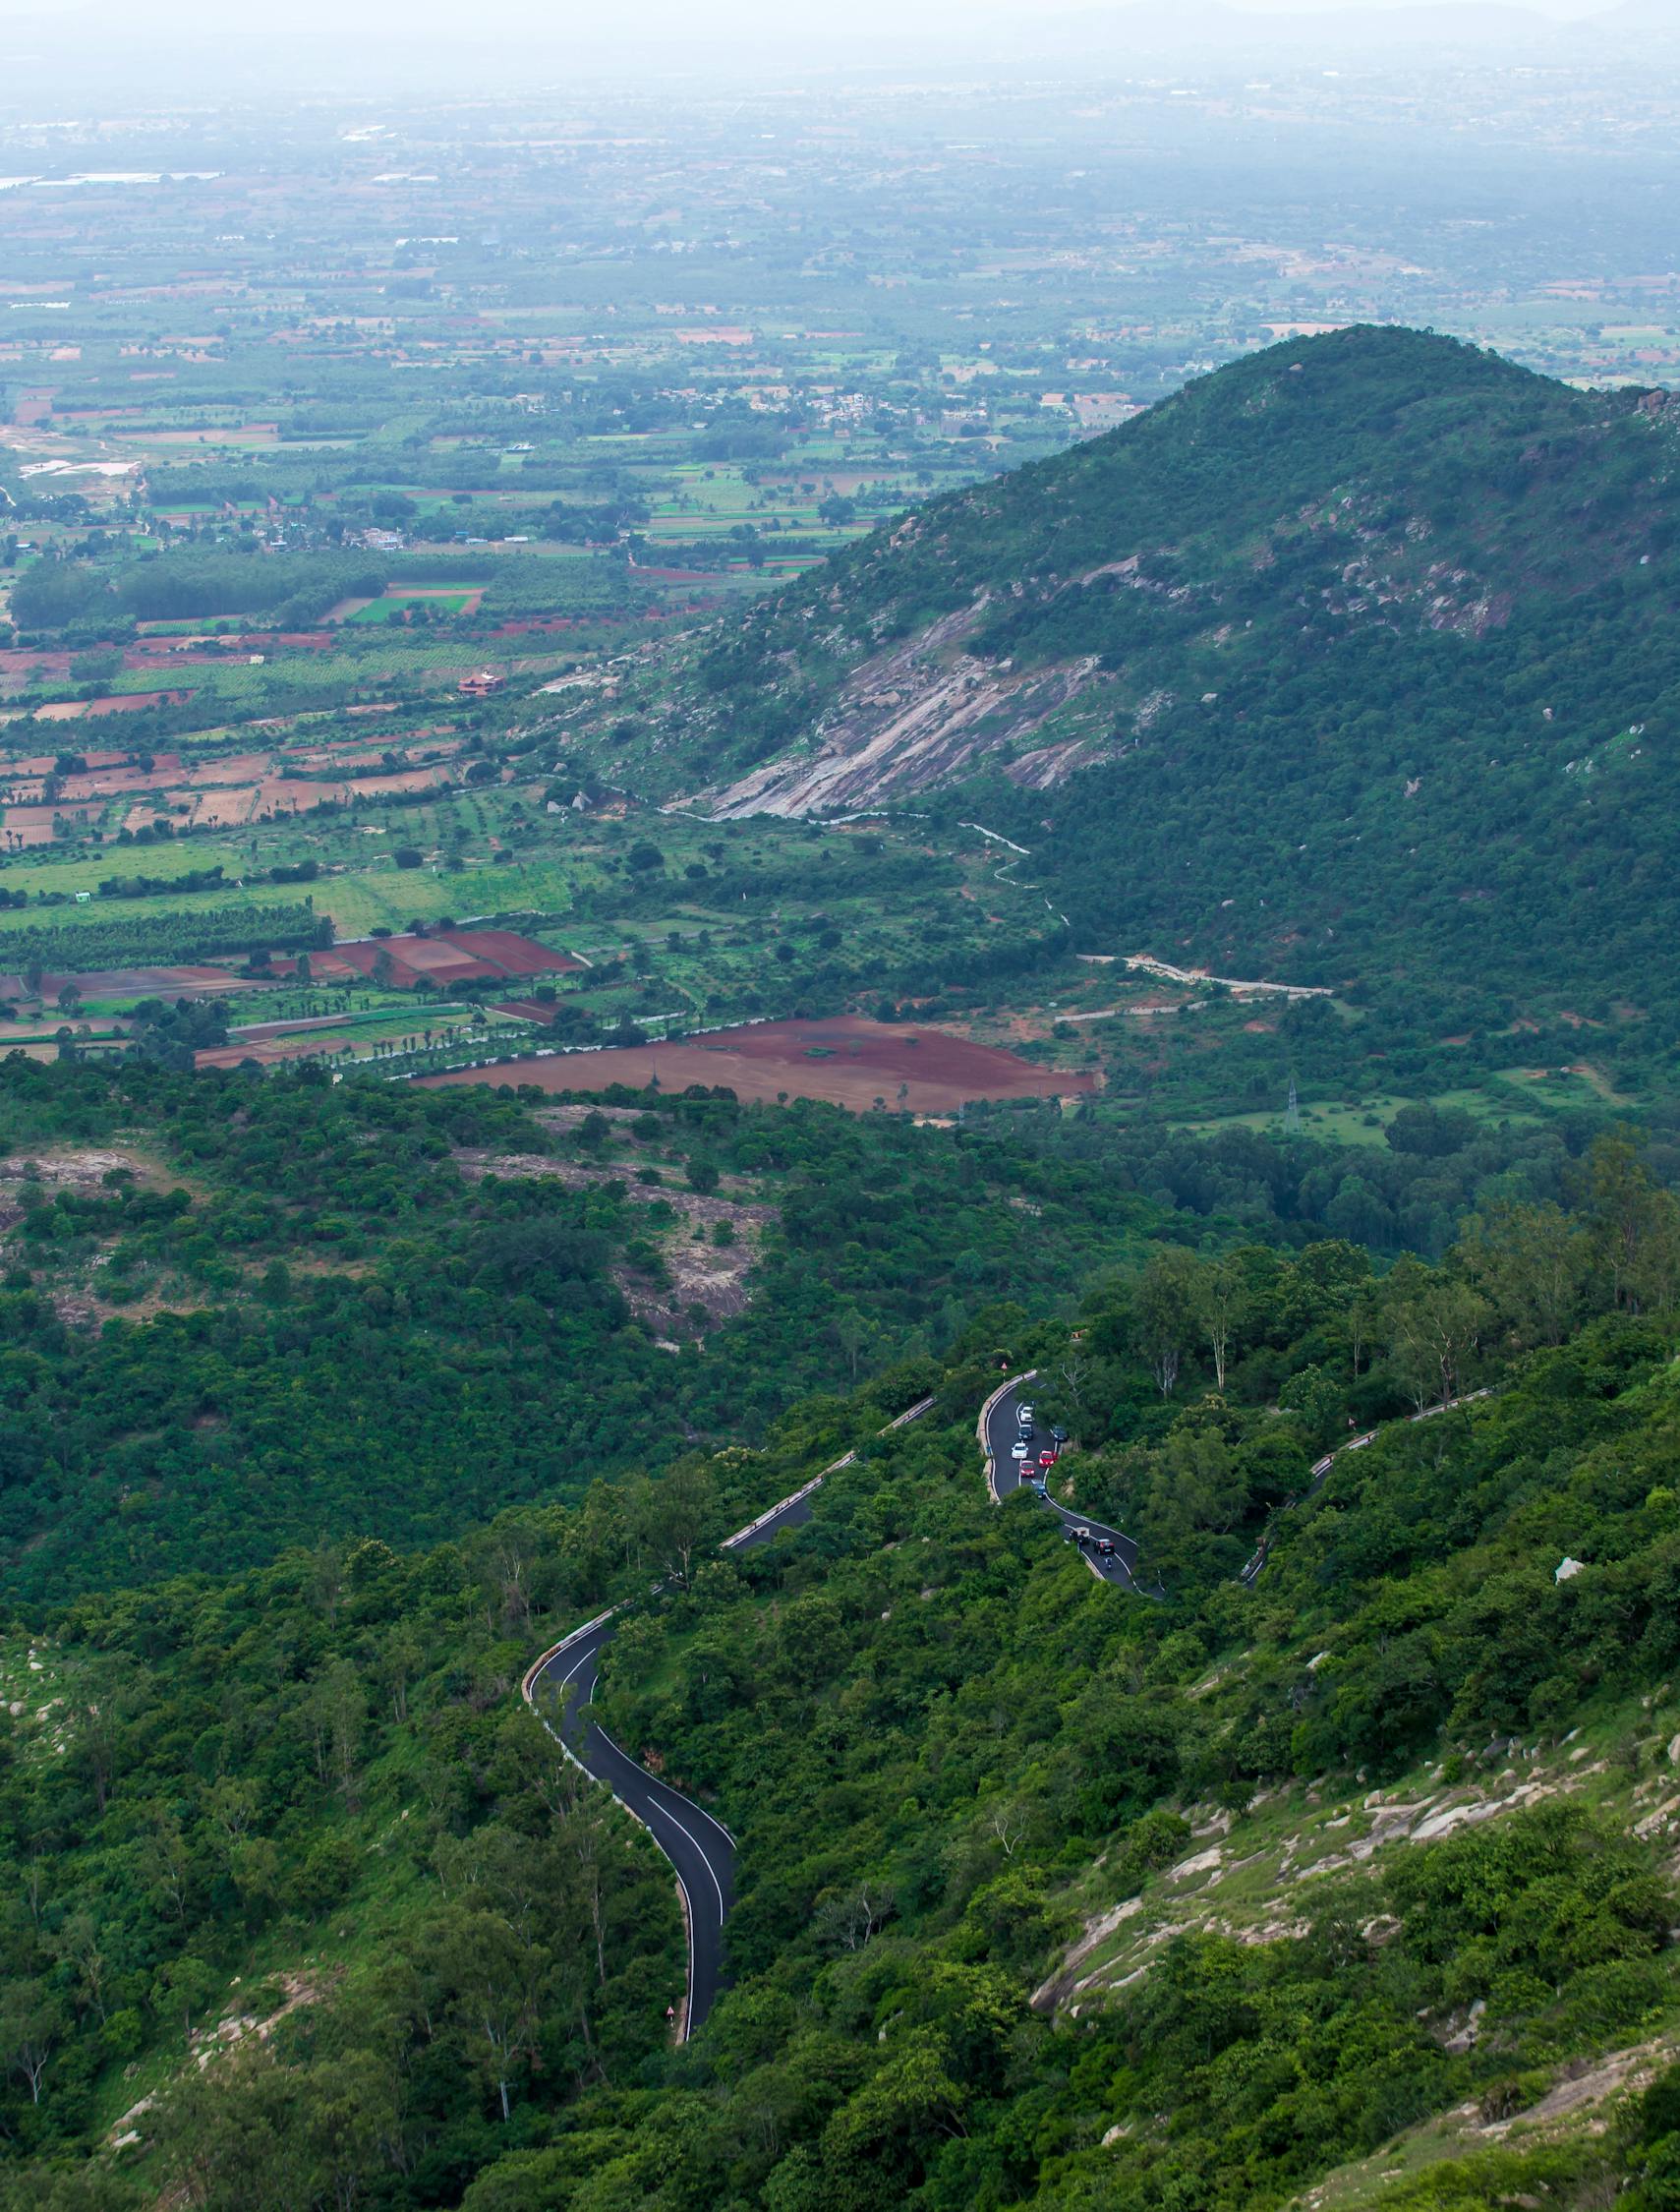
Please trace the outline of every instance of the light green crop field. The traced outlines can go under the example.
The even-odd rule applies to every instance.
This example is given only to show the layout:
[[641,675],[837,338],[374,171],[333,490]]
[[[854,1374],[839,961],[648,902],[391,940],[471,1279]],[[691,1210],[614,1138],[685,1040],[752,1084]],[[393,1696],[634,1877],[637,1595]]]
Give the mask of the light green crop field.
[[[9,881],[33,893],[73,896],[81,892],[96,892],[98,883],[113,876],[144,874],[160,879],[181,877],[195,870],[222,867],[229,884],[251,864],[248,846],[230,839],[196,837],[189,842],[149,846],[108,845],[97,852],[61,860],[49,858],[31,861],[26,872],[14,868]],[[88,906],[71,905],[52,912],[52,926],[69,926],[87,919],[110,918],[113,912],[146,909],[150,902],[143,901],[123,902],[121,906],[95,898]],[[299,896],[298,886],[285,887],[292,898]]]
[[144,637],[155,637],[209,634],[219,635],[257,627],[261,617],[253,616],[212,616],[200,619],[186,618],[149,620],[137,625]]
[[[1380,1092],[1352,1105],[1338,1101],[1303,1102],[1299,1111],[1303,1134],[1334,1143],[1385,1147],[1388,1122],[1412,1099]],[[1543,1115],[1526,1108],[1520,1097],[1507,1102],[1477,1089],[1453,1089],[1431,1094],[1430,1103],[1440,1109],[1460,1109],[1490,1126],[1534,1127],[1543,1120]],[[1284,1132],[1285,1114],[1280,1108],[1248,1113],[1190,1119],[1178,1124],[1192,1135],[1207,1135],[1238,1127],[1276,1136]],[[1538,1103],[1583,1104],[1587,1094],[1585,1085],[1577,1095],[1555,1101],[1547,1099]]]
[[433,921],[447,914],[456,918],[516,910],[562,914],[572,905],[575,874],[563,861],[546,858],[501,866],[469,862],[458,870],[436,869],[366,871],[332,878],[312,886],[318,910],[330,915],[340,938],[367,937],[378,925],[400,932],[413,919]]
[[416,607],[450,614],[459,613],[468,604],[472,594],[470,588],[457,592],[390,593],[357,610],[346,618],[350,624],[375,625],[390,623]]
[[[286,711],[288,703],[319,697],[353,697],[360,691],[414,675],[436,679],[477,667],[472,640],[404,635],[387,643],[374,636],[354,651],[311,652],[265,658],[260,667],[247,662],[198,663],[178,670],[126,670],[111,682],[111,692],[125,694],[165,689],[193,691],[196,698],[250,712]],[[551,647],[537,634],[538,652],[530,652],[528,635],[494,640],[497,659],[519,658],[523,674],[540,674],[559,662]]]

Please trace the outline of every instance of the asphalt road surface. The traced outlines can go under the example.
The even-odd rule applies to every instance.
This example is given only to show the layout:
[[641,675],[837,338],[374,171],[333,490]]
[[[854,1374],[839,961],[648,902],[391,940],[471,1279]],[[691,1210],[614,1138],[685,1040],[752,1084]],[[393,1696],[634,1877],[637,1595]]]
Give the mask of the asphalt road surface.
[[[1036,1474],[1036,1459],[1042,1450],[1052,1448],[1048,1422],[1038,1421],[1030,1444],[1031,1462],[1016,1462],[1011,1450],[1020,1434],[1016,1411],[1022,1395],[1020,1384],[1009,1388],[996,1402],[986,1422],[987,1442],[992,1461],[994,1489],[1002,1501],[1022,1486],[1022,1479],[1029,1469]],[[1071,1510],[1047,1497],[1041,1501],[1062,1523],[1066,1531],[1088,1527],[1094,1539],[1109,1538],[1116,1547],[1111,1557],[1100,1556],[1090,1544],[1082,1552],[1089,1566],[1102,1580],[1131,1591],[1138,1547],[1126,1534]],[[1032,1404],[1032,1384],[1025,1384],[1025,1403]]]
[[686,2015],[682,2023],[683,2041],[704,2023],[724,1982],[723,1928],[734,1894],[734,1845],[724,1826],[694,1801],[653,1775],[615,1744],[593,1717],[593,1701],[599,1676],[599,1657],[616,1622],[610,1614],[556,1650],[530,1678],[531,1699],[586,1772],[606,1786],[648,1830],[674,1869],[684,1898],[690,1952]]
[[[649,1773],[610,1738],[593,1717],[601,1652],[613,1633],[618,1607],[564,1640],[533,1668],[525,1683],[526,1697],[581,1766],[646,1827],[674,1869],[683,1897],[689,1945],[688,1991],[680,2037],[685,2041],[704,2023],[725,1979],[722,1931],[734,1897],[734,1843],[722,1823],[691,1799]],[[741,1550],[770,1542],[782,1531],[810,1520],[822,1482],[856,1456],[849,1452],[721,1546],[725,1550]],[[935,1401],[927,1397],[886,1426],[892,1430],[919,1418]]]
[[[697,1803],[645,1770],[607,1735],[593,1716],[600,1656],[615,1625],[617,1607],[576,1632],[540,1660],[526,1679],[526,1695],[580,1765],[646,1827],[675,1871],[684,1901],[689,1947],[688,1996],[680,2032],[684,2041],[704,2023],[724,1983],[723,1930],[734,1896],[734,1844],[724,1825]],[[1049,1424],[1037,1423],[1029,1462],[1012,1456],[1020,1431],[1016,1412],[1023,1385],[1014,1383],[1000,1395],[987,1417],[985,1431],[997,1496],[1004,1501],[1017,1490],[1049,1442]],[[1114,1553],[1104,1558],[1088,1543],[1081,1550],[1089,1570],[1114,1587],[1133,1591],[1138,1548],[1130,1537],[1045,1497],[1038,1502],[1057,1517],[1070,1539],[1077,1527],[1113,1542]],[[850,1452],[747,1528],[724,1541],[724,1550],[746,1550],[810,1520],[823,1480],[852,1459]],[[1242,1577],[1248,1582],[1264,1567],[1270,1532]],[[893,1429],[918,1418],[934,1402],[927,1398],[887,1426]],[[1324,1476],[1337,1454],[1327,1454],[1311,1471],[1310,1490]],[[1361,1434],[1339,1449],[1358,1450],[1373,1439]],[[1023,1388],[1031,1403],[1031,1380]]]

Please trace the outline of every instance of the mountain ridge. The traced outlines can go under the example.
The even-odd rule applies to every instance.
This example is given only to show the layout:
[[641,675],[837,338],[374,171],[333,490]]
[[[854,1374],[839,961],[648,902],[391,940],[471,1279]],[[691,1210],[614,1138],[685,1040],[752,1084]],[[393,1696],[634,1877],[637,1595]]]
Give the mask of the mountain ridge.
[[1609,980],[1608,942],[1667,968],[1666,835],[1674,768],[1658,738],[1680,698],[1680,412],[1660,389],[1577,390],[1437,333],[1361,325],[1269,348],[1196,382],[1107,437],[920,507],[744,614],[630,670],[597,759],[617,779],[709,814],[816,814],[957,795],[1023,844],[1104,825],[1108,845],[1076,834],[1058,860],[1059,899],[1082,947],[1111,951],[1123,937],[1300,981],[1331,983],[1395,960],[1398,916],[1412,966],[1436,968],[1474,955],[1487,917],[1467,933],[1462,908],[1499,905],[1502,975],[1535,977],[1534,945],[1568,934],[1595,901],[1599,943],[1560,975],[1567,994]]

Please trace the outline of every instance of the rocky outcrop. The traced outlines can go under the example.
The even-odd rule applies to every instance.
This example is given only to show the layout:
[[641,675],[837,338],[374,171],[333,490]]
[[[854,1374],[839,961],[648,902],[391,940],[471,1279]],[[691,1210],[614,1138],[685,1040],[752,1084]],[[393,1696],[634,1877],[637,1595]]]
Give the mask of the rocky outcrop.
[[[961,772],[980,756],[1019,744],[1090,684],[1098,666],[1091,658],[1020,672],[1009,662],[983,662],[964,649],[986,606],[983,600],[860,665],[846,680],[805,747],[765,764],[737,782],[698,794],[695,802],[719,819],[762,813],[787,817],[852,810],[917,791]],[[1089,758],[1089,746],[1076,740],[1053,745],[1018,760],[1008,772],[1034,788],[1056,783]]]

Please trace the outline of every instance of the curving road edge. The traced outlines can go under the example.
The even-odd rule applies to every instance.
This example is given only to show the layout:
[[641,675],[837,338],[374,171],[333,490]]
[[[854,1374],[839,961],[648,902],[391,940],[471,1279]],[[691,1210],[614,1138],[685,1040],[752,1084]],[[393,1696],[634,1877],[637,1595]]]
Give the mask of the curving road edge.
[[[1017,1433],[1015,1404],[1018,1393],[1039,1371],[1030,1368],[994,1389],[980,1411],[976,1433],[985,1458],[986,1481],[993,1503],[1000,1504],[1014,1491],[1026,1486],[1009,1450]],[[1160,1581],[1146,1591],[1136,1582],[1137,1548],[1134,1539],[1067,1508],[1040,1490],[1038,1499],[1055,1513],[1068,1533],[1082,1527],[1095,1539],[1110,1539],[1115,1549],[1107,1559],[1081,1544],[1080,1555],[1097,1579],[1143,1597],[1165,1598]],[[1269,1514],[1255,1550],[1236,1579],[1251,1591],[1267,1563],[1280,1520],[1315,1493],[1339,1458],[1369,1446],[1383,1430],[1380,1425],[1340,1444],[1313,1463],[1303,1490],[1286,1499]],[[1492,1387],[1483,1387],[1424,1408],[1406,1418],[1403,1426],[1413,1426],[1494,1395]]]
[[[572,1764],[608,1790],[626,1813],[644,1827],[674,1869],[689,1953],[685,1994],[675,2025],[676,2041],[685,2042],[704,2023],[724,1982],[724,1928],[734,1899],[735,1842],[721,1819],[632,1759],[592,1717],[603,1651],[623,1605],[609,1606],[541,1654],[522,1677],[522,1697]],[[1038,1372],[1030,1368],[999,1385],[980,1409],[976,1426],[991,1501],[1000,1505],[1024,1485],[1009,1450],[1017,1433],[1016,1395]],[[1165,1596],[1159,1587],[1145,1592],[1136,1584],[1137,1546],[1133,1539],[1068,1509],[1038,1490],[1039,1501],[1058,1518],[1070,1538],[1079,1528],[1115,1546],[1108,1557],[1081,1543],[1080,1556],[1098,1581],[1142,1596]],[[749,1549],[812,1519],[815,1497],[828,1477],[854,1462],[853,1448],[720,1544],[725,1554]],[[1374,1429],[1346,1441],[1312,1466],[1306,1487],[1277,1510],[1284,1513],[1314,1492],[1340,1455],[1369,1446],[1378,1432]],[[1266,1564],[1274,1533],[1270,1524],[1239,1580],[1250,1589]],[[885,1435],[922,1417],[936,1401],[930,1395],[911,1406],[876,1433]],[[1409,1417],[1415,1423],[1492,1394],[1483,1388]]]
[[1028,1369],[1004,1383],[988,1397],[978,1417],[976,1434],[984,1455],[987,1486],[993,1502],[1000,1505],[1013,1493],[1027,1487],[1060,1522],[1069,1541],[1081,1529],[1098,1542],[1108,1540],[1113,1549],[1106,1555],[1081,1543],[1078,1553],[1091,1573],[1102,1583],[1140,1595],[1154,1595],[1139,1590],[1133,1578],[1137,1561],[1136,1542],[1123,1532],[1063,1506],[1032,1483],[1024,1483],[1010,1450],[1019,1433],[1015,1406],[1019,1391],[1037,1376],[1038,1369]]
[[[608,1790],[626,1813],[644,1827],[674,1869],[689,1953],[684,1998],[675,2025],[676,2041],[685,2042],[704,2023],[724,1983],[724,1927],[734,1898],[735,1843],[724,1825],[692,1798],[653,1775],[615,1743],[592,1717],[602,1654],[623,1605],[610,1606],[545,1651],[525,1672],[521,1696],[571,1763]],[[828,1477],[855,1461],[855,1448],[823,1469],[816,1477],[722,1543],[720,1550],[734,1553],[772,1541],[782,1530],[810,1520],[815,1496]],[[929,1395],[904,1411],[877,1432],[885,1435],[923,1416],[936,1401]]]
[[[1236,1579],[1250,1590],[1267,1563],[1280,1519],[1316,1493],[1339,1458],[1369,1446],[1381,1431],[1380,1426],[1355,1436],[1323,1455],[1310,1468],[1308,1482],[1299,1493],[1288,1497],[1267,1517],[1256,1549]],[[1474,1391],[1448,1398],[1405,1418],[1404,1426],[1415,1426],[1439,1415],[1494,1396],[1492,1385]]]

